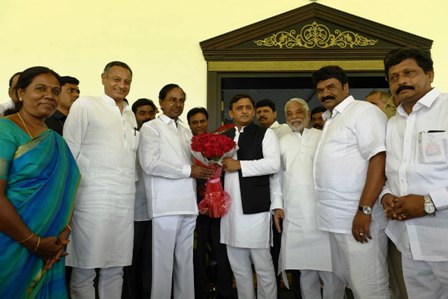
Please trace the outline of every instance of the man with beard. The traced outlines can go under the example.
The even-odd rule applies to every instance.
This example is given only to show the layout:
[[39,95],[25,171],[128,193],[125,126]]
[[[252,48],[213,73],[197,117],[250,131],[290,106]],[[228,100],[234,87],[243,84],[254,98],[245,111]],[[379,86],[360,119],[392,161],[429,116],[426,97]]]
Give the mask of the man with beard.
[[447,138],[448,124],[448,94],[439,92],[432,84],[434,77],[433,63],[429,52],[410,48],[400,48],[390,52],[384,57],[385,73],[393,96],[402,104],[398,106],[396,116],[392,117],[387,125],[386,142],[387,153],[386,166],[387,183],[382,193],[381,202],[389,221],[386,232],[402,254],[403,273],[407,291],[410,298],[448,298],[448,158]]
[[144,98],[139,98],[132,106],[132,110],[136,118],[137,124],[138,125],[137,129],[140,130],[140,129],[145,122],[155,119],[156,114],[158,110],[156,106],[152,100]]
[[79,85],[79,80],[73,77],[69,76],[61,76],[61,87],[60,98],[57,109],[45,122],[49,128],[53,130],[62,135],[63,131],[63,127],[66,119],[69,113],[71,107],[74,102],[79,98],[80,92],[78,85]]
[[[151,221],[148,213],[142,169],[140,165],[138,157],[136,158],[136,170],[138,177],[136,185],[134,212],[134,235],[133,248],[132,265],[124,267],[122,299],[144,298],[150,298],[151,292],[151,275],[152,267],[151,250],[152,246]],[[140,130],[143,124],[154,119],[157,108],[151,99],[141,98],[136,101],[132,106],[132,110],[135,116],[137,124],[136,130]]]
[[387,237],[384,231],[387,221],[377,200],[385,181],[384,169],[385,161],[385,140],[386,116],[378,109],[369,103],[355,100],[349,93],[349,86],[345,72],[338,66],[326,66],[313,73],[313,83],[316,87],[318,99],[327,110],[322,116],[326,121],[314,161],[314,173],[315,187],[318,204],[318,229],[329,232],[333,267],[333,272],[351,287],[355,298],[384,299],[390,298],[386,257],[387,257]]
[[[317,202],[314,194],[313,169],[313,160],[322,132],[314,128],[308,129],[310,118],[308,105],[303,99],[293,98],[285,104],[285,111],[287,122],[293,132],[280,139],[280,151],[282,166],[280,172],[274,175],[272,193],[272,200],[271,207],[274,211],[276,229],[281,233],[280,219],[284,219],[283,224],[280,264],[280,271],[291,270],[300,270],[300,285],[302,293],[304,299],[325,298],[343,298],[345,287],[341,280],[331,272],[332,266],[329,233],[324,231],[320,231],[317,226]],[[323,284],[323,291],[321,296],[321,280]],[[285,274],[283,281],[287,281]]]

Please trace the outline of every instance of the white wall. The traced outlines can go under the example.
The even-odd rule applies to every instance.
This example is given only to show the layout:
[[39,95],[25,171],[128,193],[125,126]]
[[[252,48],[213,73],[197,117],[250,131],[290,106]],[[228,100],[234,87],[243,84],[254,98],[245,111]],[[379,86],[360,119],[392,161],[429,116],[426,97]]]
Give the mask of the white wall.
[[[8,100],[7,85],[10,76],[17,71],[36,65],[45,65],[64,75],[71,75],[80,79],[81,94],[98,95],[102,93],[100,78],[101,71],[106,63],[112,60],[122,60],[130,65],[134,73],[132,88],[128,97],[131,102],[140,97],[148,97],[155,100],[161,87],[167,83],[179,83],[187,93],[186,110],[192,107],[206,104],[206,64],[199,46],[199,42],[310,3],[304,0],[229,0],[225,1],[203,0],[184,1],[176,0],[129,0],[125,1],[109,0],[80,0],[76,1],[58,0],[0,0],[0,35],[2,39],[0,50],[0,102]],[[434,40],[432,51],[436,76],[434,85],[443,91],[448,91],[448,41],[445,31],[448,24],[443,0],[432,0],[431,5],[405,0],[381,0],[371,1],[349,0],[320,0],[319,3],[430,39]]]

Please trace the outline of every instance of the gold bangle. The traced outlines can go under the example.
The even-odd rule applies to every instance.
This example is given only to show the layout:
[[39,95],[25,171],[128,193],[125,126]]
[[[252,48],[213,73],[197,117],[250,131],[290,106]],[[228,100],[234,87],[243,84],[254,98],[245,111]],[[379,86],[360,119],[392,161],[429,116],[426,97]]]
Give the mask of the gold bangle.
[[68,231],[72,232],[72,229],[70,225],[68,224],[65,226],[70,230]]
[[23,240],[18,243],[21,244],[27,241],[33,237],[34,235],[34,233],[30,233],[32,234]]
[[38,237],[38,241],[36,246],[33,252],[36,252],[37,251],[40,244],[41,239],[42,238]]

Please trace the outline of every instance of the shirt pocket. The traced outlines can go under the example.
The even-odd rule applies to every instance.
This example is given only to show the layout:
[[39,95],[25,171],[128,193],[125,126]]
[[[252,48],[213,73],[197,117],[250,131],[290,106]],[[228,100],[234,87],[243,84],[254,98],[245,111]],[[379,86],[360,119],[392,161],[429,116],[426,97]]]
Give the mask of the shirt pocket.
[[140,132],[129,124],[126,124],[125,127],[124,140],[125,144],[125,148],[129,148],[130,151],[134,153],[137,151],[139,143]]
[[332,131],[328,139],[325,145],[325,151],[330,155],[334,157],[338,157],[341,158],[346,157],[347,151],[348,153],[349,139],[349,133],[350,133],[346,128],[342,127],[337,130]]
[[447,162],[447,152],[448,143],[447,132],[443,130],[431,130],[429,131],[423,131],[419,133],[418,142],[418,159],[420,163],[425,164],[441,164]]

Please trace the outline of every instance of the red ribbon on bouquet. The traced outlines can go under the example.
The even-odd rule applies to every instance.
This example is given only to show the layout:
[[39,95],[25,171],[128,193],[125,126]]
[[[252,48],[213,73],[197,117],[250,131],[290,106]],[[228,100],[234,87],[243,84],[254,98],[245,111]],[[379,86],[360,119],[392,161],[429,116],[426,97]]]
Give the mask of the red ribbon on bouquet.
[[214,172],[213,176],[206,181],[205,186],[205,191],[202,199],[198,205],[199,213],[204,214],[212,218],[219,218],[225,215],[228,211],[229,207],[231,203],[231,199],[229,194],[223,190],[221,179],[222,170],[222,166],[216,164],[206,165],[195,159],[197,164],[206,167],[213,168]]

